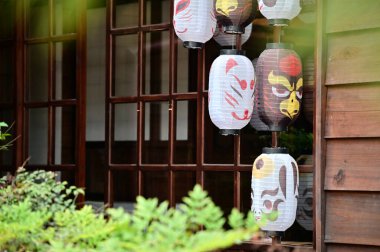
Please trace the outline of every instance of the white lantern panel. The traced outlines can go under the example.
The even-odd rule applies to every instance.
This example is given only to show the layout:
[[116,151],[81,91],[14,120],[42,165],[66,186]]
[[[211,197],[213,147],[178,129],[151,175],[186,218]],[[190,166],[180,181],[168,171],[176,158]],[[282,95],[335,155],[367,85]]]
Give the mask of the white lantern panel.
[[184,42],[184,46],[190,48],[202,48],[204,43],[211,39],[214,33],[216,25],[216,19],[214,14],[213,5],[213,1],[209,0],[174,0],[174,8],[173,25],[176,33],[179,38]]
[[[213,37],[216,42],[220,45],[224,47],[229,46],[235,46],[236,44],[236,34],[225,33],[223,32],[223,28],[222,26],[218,26],[216,29],[216,30]],[[241,45],[242,45],[246,42],[247,42],[251,35],[252,29],[252,23],[245,27],[245,33],[241,34]]]
[[242,55],[223,54],[226,53],[237,53],[237,50],[222,50],[222,54],[212,64],[209,77],[209,114],[212,121],[221,131],[221,134],[225,129],[226,134],[237,134],[232,130],[239,130],[248,124],[250,120],[253,106],[254,96],[254,86],[255,82],[254,75],[254,69],[250,60],[246,57]]
[[300,0],[258,0],[258,4],[260,12],[268,19],[270,24],[275,25],[287,25],[288,21],[296,17],[300,12],[301,8],[300,4]]
[[313,174],[311,173],[300,173],[299,194],[297,211],[296,220],[305,230],[312,231],[313,229]]
[[251,195],[252,201],[252,205],[251,209],[253,212],[255,217],[259,222],[263,217],[267,220],[260,228],[265,231],[284,231],[290,227],[295,221],[297,207],[298,187],[299,179],[297,162],[289,155],[284,153],[272,154],[267,154],[263,153],[254,162],[252,170],[252,181],[251,185],[252,189]]

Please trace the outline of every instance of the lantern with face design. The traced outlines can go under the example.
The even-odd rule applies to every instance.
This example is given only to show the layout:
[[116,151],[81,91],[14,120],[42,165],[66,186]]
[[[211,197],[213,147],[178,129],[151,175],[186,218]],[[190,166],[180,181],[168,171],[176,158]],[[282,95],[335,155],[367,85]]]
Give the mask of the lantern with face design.
[[301,173],[300,175],[299,194],[297,212],[296,216],[296,220],[305,230],[312,231],[313,229],[313,174],[311,173]]
[[298,167],[296,161],[288,154],[286,148],[264,148],[262,153],[254,162],[252,170],[252,179],[251,190],[252,205],[251,209],[255,217],[258,221],[265,216],[266,220],[265,226],[260,228],[265,231],[284,231],[290,227],[295,221],[297,205],[299,176],[298,178]]
[[244,33],[244,29],[247,25],[251,23],[254,18],[254,15],[257,8],[257,4],[256,0],[215,0],[215,8],[216,16],[218,24],[222,25],[224,33]]
[[269,43],[266,50],[260,56],[257,63],[257,79],[259,91],[258,94],[258,105],[257,110],[262,121],[268,126],[270,131],[285,131],[290,124],[297,118],[300,112],[303,89],[302,64],[298,55],[290,48],[288,44],[278,43]]
[[216,19],[214,13],[213,4],[213,0],[174,0],[174,10],[173,25],[176,33],[178,37],[182,40],[185,47],[190,48],[198,49],[203,47],[204,43],[211,39],[214,33],[216,25]]
[[[232,34],[224,33],[223,31],[223,27],[220,25],[218,25],[213,37],[216,42],[223,47],[231,46],[235,46],[236,44],[236,35]],[[245,29],[245,33],[241,35],[241,45],[242,45],[250,38],[252,30],[252,24],[249,24]]]
[[221,135],[238,134],[239,130],[248,124],[251,116],[254,97],[254,69],[250,60],[244,56],[244,52],[236,50],[221,50],[221,54],[212,64],[209,77],[209,114],[212,121],[220,130]]
[[289,21],[295,17],[299,14],[301,9],[300,4],[300,0],[258,0],[259,9],[262,14],[266,17],[271,25],[280,26],[284,26],[288,25]]

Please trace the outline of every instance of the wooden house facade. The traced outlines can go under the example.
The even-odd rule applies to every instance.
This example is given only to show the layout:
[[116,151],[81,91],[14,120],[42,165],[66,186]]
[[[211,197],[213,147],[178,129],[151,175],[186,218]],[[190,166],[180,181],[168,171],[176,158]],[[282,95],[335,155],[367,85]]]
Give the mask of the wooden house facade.
[[[167,200],[174,207],[196,183],[201,184],[225,212],[234,207],[244,211],[250,211],[250,187],[252,163],[265,145],[270,144],[270,135],[258,133],[251,128],[244,128],[239,136],[222,137],[211,123],[208,113],[208,77],[210,66],[221,50],[215,41],[208,42],[205,48],[198,51],[184,49],[175,34],[171,19],[174,8],[172,0],[0,0],[0,121],[15,122],[12,134],[19,137],[11,151],[0,153],[0,172],[13,171],[29,157],[28,169],[44,169],[56,171],[58,176],[88,190],[86,200],[130,207],[137,195]],[[293,43],[304,61],[304,66],[310,66],[304,94],[304,114],[289,135],[284,135],[284,139],[291,139],[292,134],[305,137],[304,145],[308,145],[307,137],[312,136],[309,148],[299,147],[300,139],[292,142],[301,174],[313,174],[313,191],[309,206],[313,209],[312,227],[308,231],[296,223],[284,240],[308,242],[308,248],[297,247],[298,251],[380,251],[380,0],[303,0],[302,4],[311,6],[306,21],[296,18],[283,33],[284,41]],[[265,43],[273,40],[273,31],[259,14],[253,23],[252,36],[243,47],[252,61],[265,49]],[[249,245],[237,249],[250,249]]]

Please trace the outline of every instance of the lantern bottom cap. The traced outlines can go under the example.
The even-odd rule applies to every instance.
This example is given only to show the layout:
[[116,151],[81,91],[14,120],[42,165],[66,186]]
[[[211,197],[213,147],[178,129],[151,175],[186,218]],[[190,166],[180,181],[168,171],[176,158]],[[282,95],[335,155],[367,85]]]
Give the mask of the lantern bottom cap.
[[204,43],[192,41],[185,41],[184,40],[183,45],[185,48],[196,49],[202,49],[204,45]]
[[222,135],[226,136],[229,135],[237,135],[239,134],[239,130],[233,129],[220,129],[219,133]]
[[233,34],[244,34],[245,32],[245,28],[238,26],[223,26],[223,29],[224,33]]
[[269,237],[284,237],[284,232],[280,231],[265,231],[266,235]]
[[270,19],[268,20],[270,25],[275,26],[288,26],[289,22],[289,20],[287,19]]

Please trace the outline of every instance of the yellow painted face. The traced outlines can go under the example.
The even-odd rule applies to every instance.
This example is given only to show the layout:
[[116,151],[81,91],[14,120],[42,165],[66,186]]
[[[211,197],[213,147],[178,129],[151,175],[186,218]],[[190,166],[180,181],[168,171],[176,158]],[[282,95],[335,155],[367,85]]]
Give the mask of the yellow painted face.
[[255,161],[252,168],[252,177],[256,179],[263,179],[263,178],[271,176],[274,171],[275,165],[272,159],[267,154],[263,154],[259,156]]
[[225,16],[229,16],[231,12],[235,11],[237,9],[238,5],[238,0],[218,0],[216,1],[216,5],[215,7],[217,12]]
[[286,77],[280,75],[276,75],[271,71],[268,77],[268,81],[272,86],[272,93],[278,97],[288,98],[281,101],[280,105],[280,109],[281,113],[285,115],[291,119],[298,115],[300,108],[300,102],[298,101],[302,99],[302,94],[301,90],[303,85],[303,78],[298,79],[297,84],[291,84]]

